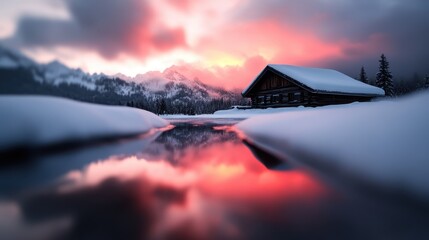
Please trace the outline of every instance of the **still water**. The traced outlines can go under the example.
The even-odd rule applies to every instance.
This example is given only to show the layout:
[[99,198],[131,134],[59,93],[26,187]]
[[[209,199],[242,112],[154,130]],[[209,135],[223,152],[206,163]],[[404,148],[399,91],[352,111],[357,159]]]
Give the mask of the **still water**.
[[39,156],[12,165],[0,166],[0,239],[286,239],[421,239],[429,236],[429,210],[425,204],[406,199],[388,196],[349,186],[345,183],[327,178],[315,171],[276,159],[244,144],[229,127],[239,121],[234,119],[212,120],[172,120],[173,129],[145,135],[135,139],[129,139]]

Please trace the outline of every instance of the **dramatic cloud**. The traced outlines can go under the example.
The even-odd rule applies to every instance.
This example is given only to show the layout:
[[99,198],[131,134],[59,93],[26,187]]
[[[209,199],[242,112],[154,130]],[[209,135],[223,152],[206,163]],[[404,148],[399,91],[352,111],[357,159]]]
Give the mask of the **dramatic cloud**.
[[68,46],[95,50],[103,56],[107,58],[113,58],[121,53],[125,53],[142,57],[152,52],[169,50],[179,46],[186,46],[184,30],[179,28],[173,29],[160,26],[155,30],[151,29],[151,22],[154,16],[153,12],[145,1],[137,0],[125,0],[121,1],[111,0],[64,0],[67,8],[71,16],[71,20],[56,20],[37,17],[22,17],[18,23],[16,33],[14,37],[17,41],[28,46],[42,46],[46,47],[63,46]]
[[[416,72],[422,75],[429,72],[429,34],[427,30],[429,1],[423,0],[363,0],[359,1],[345,0],[233,0],[224,2],[189,0],[161,0],[157,1],[143,0],[56,0],[63,4],[64,12],[68,13],[67,17],[49,17],[33,16],[23,12],[15,23],[15,33],[7,40],[39,60],[51,60],[56,57],[74,67],[82,67],[90,72],[101,71],[113,74],[118,71],[131,75],[151,70],[161,71],[173,65],[192,70],[203,81],[231,88],[246,86],[266,63],[279,63],[333,68],[355,77],[364,65],[370,77],[375,75],[381,53],[385,53],[391,64],[391,69],[395,77],[410,76]],[[258,65],[249,67],[248,63],[260,58]],[[95,53],[102,58],[98,59],[88,53]],[[62,51],[68,54],[58,54]]]
[[[236,17],[237,21],[247,20],[257,21],[272,19],[286,26],[293,26],[312,33],[319,39],[332,43],[348,42],[352,47],[343,48],[344,58],[328,58],[323,61],[326,65],[348,71],[360,64],[367,65],[375,71],[371,64],[376,66],[379,55],[383,52],[387,54],[391,61],[394,69],[399,73],[409,74],[416,71],[420,72],[429,71],[428,61],[429,49],[426,45],[429,41],[429,34],[427,30],[429,2],[424,0],[412,0],[408,1],[390,0],[335,1],[317,0],[291,0],[287,1],[275,0],[249,1],[244,8],[237,12]],[[352,45],[356,46],[361,45],[358,49]]]
[[193,3],[192,0],[168,0],[171,5],[182,11],[188,11]]

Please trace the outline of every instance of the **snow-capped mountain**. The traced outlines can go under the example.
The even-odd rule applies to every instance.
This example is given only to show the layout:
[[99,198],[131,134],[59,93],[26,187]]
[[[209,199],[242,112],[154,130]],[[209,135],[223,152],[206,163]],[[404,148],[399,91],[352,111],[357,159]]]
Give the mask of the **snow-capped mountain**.
[[10,68],[27,67],[31,67],[36,65],[36,63],[32,60],[19,52],[14,50],[5,48],[0,45],[0,68]]
[[[150,72],[138,75],[132,78],[122,74],[117,74],[113,76],[109,76],[102,74],[88,74],[79,69],[71,69],[57,60],[46,64],[39,64],[20,53],[0,46],[0,93],[9,93],[40,94],[62,96],[79,100],[107,104],[126,104],[147,109],[151,108],[161,100],[167,101],[171,108],[179,108],[183,110],[192,106],[215,101],[222,102],[217,108],[224,108],[227,101],[237,105],[242,99],[240,94],[205,84],[193,76],[186,76],[179,71],[174,66],[162,72]],[[205,112],[201,108],[199,112]]]
[[113,76],[138,84],[141,84],[148,91],[161,93],[165,92],[166,97],[170,98],[184,93],[183,91],[187,92],[195,98],[207,99],[218,99],[228,97],[235,94],[234,92],[228,91],[222,88],[211,86],[200,81],[198,78],[186,76],[173,67],[168,68],[162,72],[153,71],[143,74],[139,74],[134,77],[129,77],[123,74],[117,74]]
[[97,90],[96,82],[102,76],[94,75],[90,75],[85,73],[79,69],[71,69],[67,67],[59,61],[54,61],[47,64],[41,65],[40,67],[43,73],[44,81],[53,85],[57,86],[62,83],[79,85],[85,87],[90,90]]

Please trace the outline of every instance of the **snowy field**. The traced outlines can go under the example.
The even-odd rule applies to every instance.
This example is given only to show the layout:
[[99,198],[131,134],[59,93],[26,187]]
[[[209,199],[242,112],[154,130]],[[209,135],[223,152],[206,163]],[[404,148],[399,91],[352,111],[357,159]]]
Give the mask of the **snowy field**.
[[147,132],[155,128],[161,128],[167,126],[168,122],[149,112],[133,108],[100,105],[78,102],[61,98],[41,96],[6,96],[0,96],[0,151],[18,147],[41,147],[59,143],[80,141],[114,137],[129,136]]
[[388,189],[416,195],[429,199],[429,91],[398,99],[367,103],[363,103],[311,109],[253,117],[238,124],[237,127],[248,141],[277,156],[297,162],[314,166],[328,166],[331,171],[336,174]]
[[[226,119],[230,118],[235,119],[246,119],[255,116],[268,114],[279,113],[301,111],[314,108],[308,108],[300,106],[298,107],[290,107],[278,108],[256,109],[237,109],[219,110],[212,114],[190,115],[161,115],[162,118],[169,119]],[[332,106],[321,107],[324,108],[332,108]]]
[[301,106],[295,107],[272,108],[260,109],[235,109],[221,110],[217,111],[213,114],[191,115],[161,115],[162,118],[169,119],[230,119],[228,118],[235,119],[245,119],[261,115],[265,115],[269,114],[299,112],[310,110],[319,109],[334,109],[357,105],[362,103],[355,102],[355,103],[346,104],[342,105],[336,105],[317,107],[318,108]]

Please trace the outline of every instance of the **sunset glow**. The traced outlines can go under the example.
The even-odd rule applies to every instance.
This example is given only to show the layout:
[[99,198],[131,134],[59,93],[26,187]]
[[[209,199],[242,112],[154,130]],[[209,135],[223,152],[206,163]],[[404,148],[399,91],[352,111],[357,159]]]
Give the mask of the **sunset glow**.
[[[108,74],[122,73],[131,76],[149,71],[161,71],[172,66],[192,68],[194,76],[205,82],[229,88],[243,88],[266,63],[275,63],[334,68],[356,76],[359,66],[366,65],[370,72],[375,70],[377,57],[384,51],[394,58],[393,65],[407,62],[407,57],[414,47],[405,52],[397,46],[415,46],[412,39],[399,38],[390,30],[392,26],[387,20],[403,9],[407,9],[410,19],[420,16],[421,11],[410,5],[404,6],[398,1],[366,1],[367,5],[353,2],[349,4],[337,5],[323,1],[292,1],[284,2],[272,0],[262,2],[250,0],[237,0],[224,2],[185,0],[168,0],[154,1],[146,0],[104,1],[38,0],[32,2],[32,8],[13,3],[7,3],[4,8],[7,14],[2,14],[0,34],[5,44],[18,48],[38,60],[45,62],[57,59],[72,67],[81,68],[89,72],[102,72]],[[400,67],[404,74],[423,70],[425,66],[421,64],[412,68]],[[386,19],[377,19],[377,9],[386,11]],[[397,24],[397,31],[408,31],[407,27]],[[248,63],[256,58],[260,59],[257,65]],[[417,51],[415,57],[426,56]],[[422,5],[422,1],[412,0]],[[366,7],[372,11],[362,11]],[[359,10],[366,15],[359,15]]]
[[[332,197],[332,193],[309,174],[301,170],[281,171],[269,171],[259,162],[255,158],[243,144],[224,143],[204,147],[198,150],[194,148],[185,148],[180,163],[175,166],[161,156],[145,158],[135,156],[115,157],[90,164],[80,171],[69,172],[64,178],[68,184],[61,186],[59,194],[66,198],[80,193],[92,188],[100,188],[110,179],[114,179],[124,188],[132,186],[129,193],[138,205],[135,210],[150,215],[156,212],[157,217],[152,220],[149,234],[150,238],[156,238],[174,233],[177,228],[183,228],[183,223],[189,223],[187,229],[200,238],[208,239],[211,232],[219,231],[228,238],[246,238],[247,232],[240,228],[235,218],[254,218],[258,215],[259,221],[275,222],[286,217],[275,209],[281,208],[290,209],[305,206],[316,209],[327,199]],[[214,154],[220,151],[225,152],[220,156]]]
[[429,107],[429,0],[76,0],[2,0],[0,11],[0,239],[155,239],[226,239],[429,239],[429,184]]

